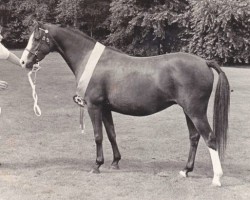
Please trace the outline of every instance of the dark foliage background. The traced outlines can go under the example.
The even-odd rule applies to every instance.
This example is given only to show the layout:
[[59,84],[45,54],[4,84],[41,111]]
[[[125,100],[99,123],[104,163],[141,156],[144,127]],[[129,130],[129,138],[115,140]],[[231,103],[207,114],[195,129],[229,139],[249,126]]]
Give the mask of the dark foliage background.
[[68,26],[72,26],[84,32],[107,45],[113,46],[129,54],[139,56],[148,56],[162,54],[171,52],[182,51],[193,53],[207,59],[214,59],[226,63],[248,63],[250,58],[250,0],[140,0],[37,0],[0,0],[0,22],[3,27],[4,43],[7,47],[18,48],[22,48],[26,45],[33,19]]

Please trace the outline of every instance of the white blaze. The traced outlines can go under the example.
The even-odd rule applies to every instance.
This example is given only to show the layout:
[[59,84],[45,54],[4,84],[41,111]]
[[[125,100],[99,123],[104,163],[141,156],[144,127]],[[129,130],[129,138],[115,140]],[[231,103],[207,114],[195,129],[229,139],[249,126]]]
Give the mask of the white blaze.
[[[28,57],[29,51],[25,50],[24,51],[20,60],[20,63],[22,67],[25,67],[28,60]],[[34,32],[33,32],[30,37],[27,45],[26,49],[31,50],[32,45],[34,36]]]

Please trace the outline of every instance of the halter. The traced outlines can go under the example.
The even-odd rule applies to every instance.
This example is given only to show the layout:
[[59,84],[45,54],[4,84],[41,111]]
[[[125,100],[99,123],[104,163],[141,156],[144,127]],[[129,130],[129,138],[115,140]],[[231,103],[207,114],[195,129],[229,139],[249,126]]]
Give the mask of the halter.
[[26,48],[24,49],[27,51],[33,55],[34,55],[36,59],[36,63],[40,62],[39,61],[38,54],[40,50],[40,48],[42,44],[42,42],[45,42],[48,46],[50,49],[50,40],[48,36],[49,31],[41,28],[38,29],[41,30],[45,32],[45,35],[42,36],[42,38],[39,42],[37,50],[34,52]]
[[[45,43],[49,48],[50,49],[50,38],[53,40],[54,43],[57,49],[63,53],[62,49],[61,48],[56,41],[52,36],[50,36],[49,32],[47,29],[39,28],[39,30],[41,30],[45,33],[42,37],[38,44],[38,47],[36,51],[34,52],[26,48],[24,49],[33,55],[35,56],[37,66],[35,70],[34,65],[31,71],[28,74],[29,83],[30,83],[32,90],[32,95],[34,102],[33,109],[35,113],[37,116],[41,116],[41,110],[37,103],[38,101],[38,97],[36,91],[36,74],[40,69],[38,54],[40,50],[42,43]],[[31,76],[33,72],[34,74],[34,81],[33,81]],[[49,39],[49,35],[50,37]]]

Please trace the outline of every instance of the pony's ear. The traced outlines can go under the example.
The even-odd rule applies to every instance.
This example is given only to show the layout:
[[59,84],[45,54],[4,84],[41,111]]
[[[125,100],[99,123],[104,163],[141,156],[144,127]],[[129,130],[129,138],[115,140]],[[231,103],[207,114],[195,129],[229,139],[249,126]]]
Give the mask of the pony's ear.
[[32,19],[32,24],[34,27],[38,26],[38,21],[34,19],[33,21]]
[[33,21],[34,25],[34,35],[35,39],[40,39],[41,35],[41,33],[39,29],[42,25],[42,23],[37,21]]
[[36,39],[40,39],[41,35],[39,29],[39,28],[37,25],[34,30],[34,38]]

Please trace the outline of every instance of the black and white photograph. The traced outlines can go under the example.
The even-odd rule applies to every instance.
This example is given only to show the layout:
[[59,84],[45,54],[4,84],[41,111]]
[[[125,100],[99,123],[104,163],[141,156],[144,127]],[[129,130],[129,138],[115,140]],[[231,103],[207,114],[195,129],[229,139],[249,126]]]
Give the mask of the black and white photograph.
[[250,23],[250,0],[4,0],[0,0],[0,200],[180,200],[250,200]]

